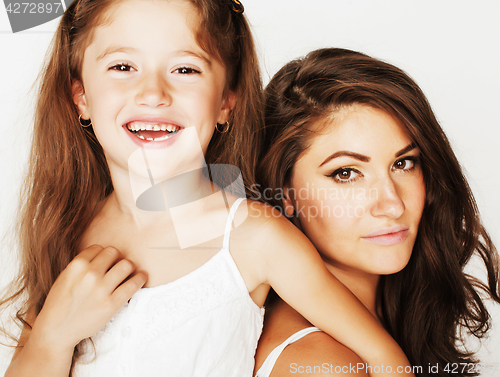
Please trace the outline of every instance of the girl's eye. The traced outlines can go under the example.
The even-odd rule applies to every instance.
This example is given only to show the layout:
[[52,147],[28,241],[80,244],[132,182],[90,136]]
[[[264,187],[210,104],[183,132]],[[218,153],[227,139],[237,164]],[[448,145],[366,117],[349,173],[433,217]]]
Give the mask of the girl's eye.
[[335,170],[331,175],[330,173],[329,177],[333,178],[334,181],[340,183],[349,183],[353,182],[363,175],[360,172],[355,169],[351,168],[342,168]]
[[200,73],[200,71],[194,68],[190,67],[181,67],[176,69],[172,72],[177,73],[189,75],[188,74]]
[[121,64],[117,64],[109,68],[112,70],[118,71],[121,72],[129,72],[136,69],[129,65],[124,63],[119,63]]
[[416,157],[410,156],[412,157],[407,157],[397,160],[393,165],[393,170],[409,171],[413,170],[418,163],[419,161],[418,157],[414,156]]

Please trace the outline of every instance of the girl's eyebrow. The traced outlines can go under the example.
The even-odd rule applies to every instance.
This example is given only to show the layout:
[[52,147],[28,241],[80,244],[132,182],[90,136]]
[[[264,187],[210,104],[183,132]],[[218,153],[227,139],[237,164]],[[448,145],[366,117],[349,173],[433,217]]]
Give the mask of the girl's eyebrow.
[[[125,53],[137,53],[138,49],[132,47],[116,46],[111,46],[106,48],[103,53],[99,55],[96,59],[98,61],[111,54],[120,52]],[[187,50],[179,50],[172,55],[183,56],[189,56],[200,59],[210,66],[212,65],[212,62],[206,57],[200,54]]]
[[[363,162],[368,162],[372,159],[370,157],[357,153],[349,151],[338,151],[334,153],[325,159],[319,166],[320,167],[332,160],[332,159],[344,156],[346,156],[354,158]],[[416,148],[416,147],[415,143],[412,143],[407,146],[400,150],[401,151],[396,152],[395,157],[398,157]]]
[[106,48],[103,53],[96,58],[97,62],[98,61],[102,59],[106,56],[110,54],[121,52],[126,53],[132,53],[137,52],[137,49],[131,47],[115,46],[111,46],[107,48]]
[[189,50],[182,50],[175,52],[174,56],[175,55],[182,56],[189,56],[203,60],[207,65],[211,66],[213,64],[212,63],[209,58],[205,56],[194,52]]

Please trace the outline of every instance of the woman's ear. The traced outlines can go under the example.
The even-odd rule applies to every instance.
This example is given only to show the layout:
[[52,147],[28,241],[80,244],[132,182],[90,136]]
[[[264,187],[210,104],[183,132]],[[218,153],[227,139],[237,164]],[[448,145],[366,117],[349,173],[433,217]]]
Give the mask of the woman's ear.
[[84,119],[90,119],[90,114],[86,100],[84,88],[82,82],[78,80],[74,80],[72,84],[72,89],[73,101],[77,107],[79,115]]
[[228,92],[223,100],[217,123],[221,124],[225,124],[229,120],[231,113],[235,106],[236,100],[236,94],[232,91],[228,91]]
[[284,187],[284,198],[282,199],[285,213],[291,222],[299,229],[303,231],[301,224],[300,218],[296,214],[296,210],[295,205],[297,205],[295,198],[295,190],[287,187]]
[[287,217],[291,217],[294,215],[295,209],[294,205],[293,204],[295,198],[291,198],[292,190],[285,186],[284,191],[284,196],[283,201],[285,213]]

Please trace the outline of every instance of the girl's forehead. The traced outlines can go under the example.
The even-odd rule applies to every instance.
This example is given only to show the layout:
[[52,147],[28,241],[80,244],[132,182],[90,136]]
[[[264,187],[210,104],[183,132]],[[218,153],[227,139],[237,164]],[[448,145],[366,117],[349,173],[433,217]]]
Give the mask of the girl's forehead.
[[197,25],[198,18],[193,5],[189,1],[175,0],[122,0],[111,6],[102,17],[102,20],[93,31],[93,35],[89,45],[105,46],[110,44],[133,45],[146,47],[151,46],[160,49],[169,46],[183,46],[201,49],[196,39],[195,25]]

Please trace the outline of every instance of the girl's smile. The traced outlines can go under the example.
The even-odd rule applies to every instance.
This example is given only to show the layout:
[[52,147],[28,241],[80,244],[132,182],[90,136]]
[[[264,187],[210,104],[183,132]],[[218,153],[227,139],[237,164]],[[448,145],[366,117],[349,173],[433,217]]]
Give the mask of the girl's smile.
[[159,118],[137,117],[130,121],[129,121],[123,126],[130,134],[132,141],[140,147],[155,148],[162,148],[167,147],[172,144],[176,140],[175,136],[181,133],[184,128],[167,119]]

